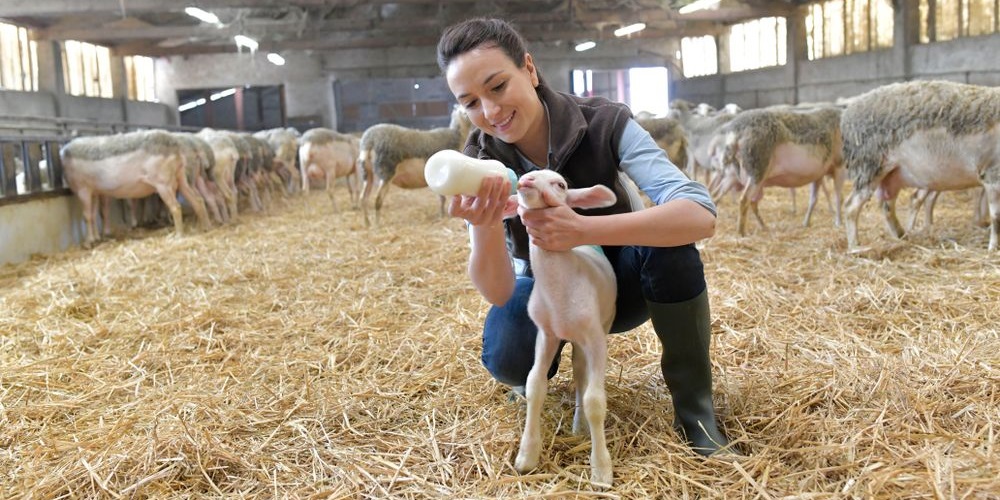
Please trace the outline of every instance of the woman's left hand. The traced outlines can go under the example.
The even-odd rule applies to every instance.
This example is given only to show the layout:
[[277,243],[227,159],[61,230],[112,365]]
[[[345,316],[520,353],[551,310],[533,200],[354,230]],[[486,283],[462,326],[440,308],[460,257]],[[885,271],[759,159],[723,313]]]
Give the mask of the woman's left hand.
[[527,209],[523,207],[518,207],[518,213],[527,231],[532,243],[543,249],[553,251],[565,251],[585,243],[582,239],[582,217],[566,205],[538,209]]

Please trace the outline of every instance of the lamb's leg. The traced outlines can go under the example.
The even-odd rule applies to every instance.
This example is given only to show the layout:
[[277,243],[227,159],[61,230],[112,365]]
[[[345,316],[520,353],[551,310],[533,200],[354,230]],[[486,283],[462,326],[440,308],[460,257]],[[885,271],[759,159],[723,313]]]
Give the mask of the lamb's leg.
[[583,352],[583,348],[574,345],[572,349],[573,374],[574,380],[576,405],[574,413],[572,432],[575,434],[580,434],[590,431],[586,417],[583,397],[587,386],[588,376],[588,372],[587,359]]
[[[586,384],[584,388],[583,407],[591,433],[591,482],[609,486],[613,483],[612,461],[607,446],[605,432],[605,421],[607,409],[605,385],[605,375],[607,359],[607,339],[599,327],[593,330],[593,335],[589,335],[584,341],[580,342],[586,367]],[[574,345],[574,353],[578,347]]]
[[547,373],[558,350],[559,339],[553,336],[547,335],[540,328],[537,335],[534,363],[527,378],[525,395],[527,402],[526,420],[518,454],[515,461],[516,470],[523,473],[534,469],[538,464],[541,447],[541,412],[547,391]]

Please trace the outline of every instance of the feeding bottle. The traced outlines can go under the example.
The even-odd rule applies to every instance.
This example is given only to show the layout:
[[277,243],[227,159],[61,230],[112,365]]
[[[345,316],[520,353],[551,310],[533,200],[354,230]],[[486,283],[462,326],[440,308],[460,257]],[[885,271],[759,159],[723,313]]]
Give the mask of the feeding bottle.
[[511,181],[511,195],[516,191],[517,177],[515,172],[508,168],[502,163],[496,160],[484,160],[472,158],[454,150],[446,149],[433,154],[427,161],[425,165],[425,179],[429,187],[439,195],[460,195],[476,196],[484,176],[507,176]]

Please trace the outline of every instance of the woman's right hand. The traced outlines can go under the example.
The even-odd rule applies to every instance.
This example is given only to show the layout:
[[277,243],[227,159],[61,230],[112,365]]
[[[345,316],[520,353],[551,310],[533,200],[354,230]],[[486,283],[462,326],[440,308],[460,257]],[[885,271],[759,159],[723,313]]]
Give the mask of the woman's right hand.
[[487,176],[483,180],[478,192],[475,196],[456,195],[451,198],[448,208],[448,214],[453,217],[458,217],[464,219],[474,226],[491,225],[502,222],[505,208],[509,201],[511,189],[511,181],[505,177],[493,176]]

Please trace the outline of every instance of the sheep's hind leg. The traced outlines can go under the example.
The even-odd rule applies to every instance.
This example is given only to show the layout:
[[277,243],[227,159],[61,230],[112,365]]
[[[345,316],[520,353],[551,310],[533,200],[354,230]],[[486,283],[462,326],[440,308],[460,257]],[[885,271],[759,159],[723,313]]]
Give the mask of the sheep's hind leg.
[[526,419],[518,454],[515,460],[515,469],[522,473],[527,472],[535,468],[538,464],[541,448],[541,412],[547,391],[547,372],[558,350],[559,341],[556,337],[548,335],[539,329],[537,336],[534,362],[527,378],[525,390],[527,404]]

